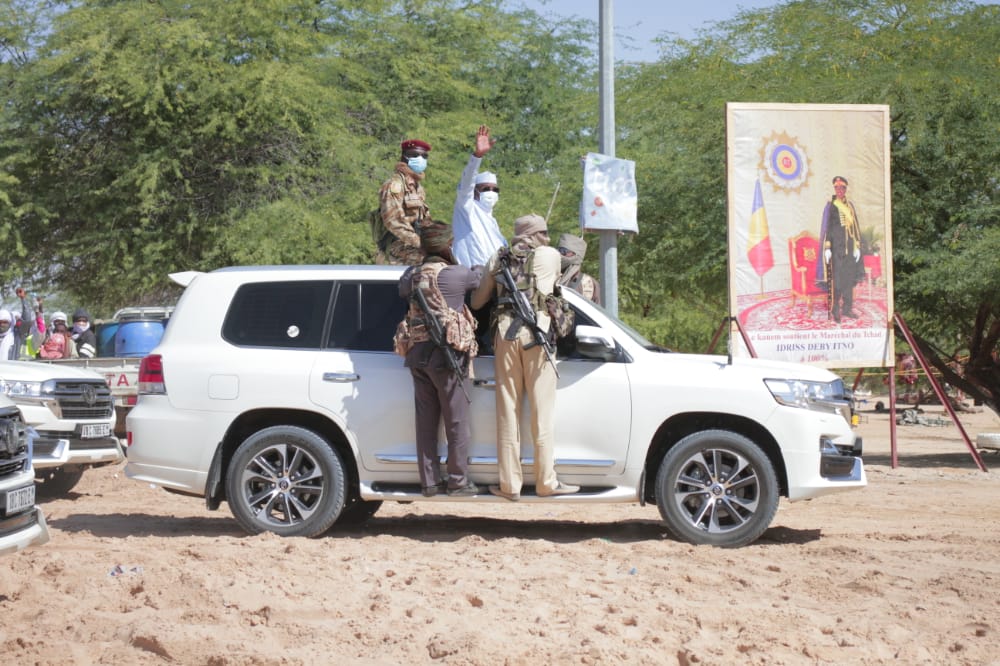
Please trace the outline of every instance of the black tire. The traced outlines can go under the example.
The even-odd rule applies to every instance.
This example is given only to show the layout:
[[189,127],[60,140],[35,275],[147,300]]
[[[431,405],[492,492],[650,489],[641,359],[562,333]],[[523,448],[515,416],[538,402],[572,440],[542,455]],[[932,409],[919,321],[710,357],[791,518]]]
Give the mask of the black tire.
[[659,510],[671,534],[678,539],[693,544],[727,547],[739,547],[755,541],[769,526],[776,512],[780,497],[774,467],[763,450],[746,437],[725,430],[709,430],[692,434],[679,441],[664,457],[656,478],[656,497]]
[[36,490],[37,495],[43,499],[53,499],[65,496],[76,486],[81,479],[85,470],[83,467],[67,467],[47,468],[35,470]]
[[325,439],[313,432],[297,426],[273,426],[257,432],[245,440],[234,453],[226,474],[226,493],[231,512],[242,527],[251,534],[269,531],[282,536],[316,537],[328,530],[338,518],[345,504],[346,488],[344,465],[339,455]]
[[356,498],[352,498],[345,506],[341,512],[334,526],[334,529],[339,526],[348,527],[362,525],[375,515],[383,503],[381,500],[364,500]]

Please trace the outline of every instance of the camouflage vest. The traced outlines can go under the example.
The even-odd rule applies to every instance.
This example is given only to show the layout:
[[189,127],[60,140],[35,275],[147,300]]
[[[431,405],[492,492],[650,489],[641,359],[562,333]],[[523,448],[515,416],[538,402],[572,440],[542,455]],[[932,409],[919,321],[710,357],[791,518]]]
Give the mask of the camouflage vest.
[[[559,283],[554,284],[552,295],[543,295],[537,288],[533,267],[534,248],[525,253],[505,246],[498,251],[501,264],[507,261],[517,289],[524,293],[535,312],[546,312],[551,320],[549,336],[555,338],[563,338],[572,331],[575,320],[574,312],[562,295]],[[499,278],[496,280],[498,289],[498,304],[494,315],[512,312],[511,300],[503,283]],[[512,339],[518,329],[526,323],[517,320],[508,331],[508,339]]]
[[[438,273],[449,265],[439,260],[429,260],[413,271],[411,284],[413,290],[421,289],[433,315],[437,318],[445,332],[447,344],[453,349],[473,357],[479,352],[475,336],[477,322],[468,307],[464,303],[461,314],[450,307],[438,285]],[[408,311],[406,316],[399,326],[394,340],[397,353],[404,356],[416,344],[431,340],[426,324],[426,315],[414,298],[411,297]]]

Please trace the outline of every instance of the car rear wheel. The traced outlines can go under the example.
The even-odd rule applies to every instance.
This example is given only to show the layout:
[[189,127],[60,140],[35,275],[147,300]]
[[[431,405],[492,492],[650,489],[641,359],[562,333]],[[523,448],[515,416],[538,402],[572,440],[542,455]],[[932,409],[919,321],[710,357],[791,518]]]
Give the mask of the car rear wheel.
[[659,469],[656,484],[657,505],[669,531],[677,538],[689,543],[729,547],[739,547],[755,541],[769,525],[777,509],[779,498],[776,472],[766,454],[748,438],[729,431],[710,430],[692,434],[684,438],[667,453]]
[[253,534],[268,531],[284,536],[319,536],[333,525],[344,507],[346,495],[344,466],[340,457],[327,441],[314,432],[295,426],[273,426],[257,432],[242,443],[233,455],[226,479],[227,499],[234,517],[246,531]]

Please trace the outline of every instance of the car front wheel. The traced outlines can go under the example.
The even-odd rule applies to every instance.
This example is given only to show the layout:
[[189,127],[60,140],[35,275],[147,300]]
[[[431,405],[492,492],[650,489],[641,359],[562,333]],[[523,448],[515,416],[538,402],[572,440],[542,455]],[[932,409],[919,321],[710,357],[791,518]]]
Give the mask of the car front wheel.
[[227,499],[234,517],[246,531],[253,534],[268,531],[284,536],[319,536],[333,525],[344,506],[346,495],[344,466],[340,457],[327,441],[314,432],[295,426],[273,426],[257,432],[242,443],[233,455],[226,479]]
[[721,430],[709,430],[689,435],[676,444],[663,459],[656,480],[657,505],[669,531],[677,538],[689,543],[729,547],[739,547],[755,541],[769,525],[777,509],[779,498],[777,478],[773,465],[761,448],[744,436]]

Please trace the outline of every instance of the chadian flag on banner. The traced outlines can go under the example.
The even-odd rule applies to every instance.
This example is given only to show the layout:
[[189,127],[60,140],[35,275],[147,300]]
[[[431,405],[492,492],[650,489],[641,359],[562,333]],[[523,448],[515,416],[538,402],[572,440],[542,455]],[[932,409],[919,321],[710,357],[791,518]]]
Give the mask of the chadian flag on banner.
[[748,258],[756,273],[761,277],[774,266],[773,254],[769,234],[768,224],[763,202],[759,177],[756,182],[752,212],[749,225],[748,248]]

